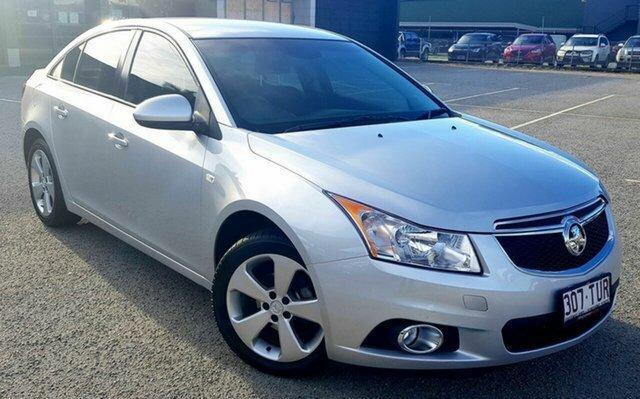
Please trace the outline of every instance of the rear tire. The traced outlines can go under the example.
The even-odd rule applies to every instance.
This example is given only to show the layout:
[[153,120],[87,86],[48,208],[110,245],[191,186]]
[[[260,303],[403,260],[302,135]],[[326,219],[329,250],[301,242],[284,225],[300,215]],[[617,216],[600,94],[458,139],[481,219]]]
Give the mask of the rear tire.
[[428,48],[426,48],[422,50],[420,54],[420,60],[425,63],[428,62],[429,58],[429,52]]
[[[212,291],[212,302],[215,319],[220,332],[229,346],[243,361],[265,372],[278,375],[306,374],[318,370],[326,360],[324,332],[319,323],[312,323],[311,318],[320,318],[319,303],[316,292],[299,255],[290,242],[279,231],[268,229],[253,233],[235,243],[224,255],[217,266]],[[295,306],[302,303],[317,305],[313,313],[297,313]],[[289,279],[282,277],[288,274],[294,276]],[[295,341],[285,339],[293,335]],[[251,327],[247,325],[246,320],[251,320]],[[282,285],[279,281],[291,281]],[[244,287],[253,287],[250,292]],[[310,283],[311,287],[301,287]]]
[[38,137],[29,148],[27,160],[28,176],[29,187],[32,203],[37,215],[44,224],[50,227],[59,227],[77,224],[82,218],[68,211],[60,183],[59,175],[50,150],[46,142],[42,139]]

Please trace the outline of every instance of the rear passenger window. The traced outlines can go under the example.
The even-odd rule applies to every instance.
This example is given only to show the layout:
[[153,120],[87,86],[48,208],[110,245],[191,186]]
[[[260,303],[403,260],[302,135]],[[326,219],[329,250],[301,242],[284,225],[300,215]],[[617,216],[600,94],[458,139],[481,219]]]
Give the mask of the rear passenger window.
[[129,46],[133,35],[132,31],[119,31],[98,36],[88,41],[80,59],[75,76],[75,83],[82,86],[110,95],[116,94],[118,64]]
[[135,104],[157,96],[169,94],[181,94],[194,106],[198,87],[190,72],[176,48],[164,38],[156,34],[145,32],[142,37],[132,64],[125,95],[125,100]]

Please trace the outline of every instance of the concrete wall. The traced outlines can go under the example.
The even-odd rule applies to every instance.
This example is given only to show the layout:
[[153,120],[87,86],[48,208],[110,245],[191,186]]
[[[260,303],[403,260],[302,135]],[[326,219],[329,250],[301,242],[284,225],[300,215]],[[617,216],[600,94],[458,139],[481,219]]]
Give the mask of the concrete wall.
[[19,39],[17,33],[18,29],[17,18],[18,0],[0,0],[0,65],[6,65],[14,67],[20,66]]
[[397,58],[398,14],[399,9],[397,0],[316,0],[316,26],[325,29],[346,35],[374,49],[386,57],[392,59]]

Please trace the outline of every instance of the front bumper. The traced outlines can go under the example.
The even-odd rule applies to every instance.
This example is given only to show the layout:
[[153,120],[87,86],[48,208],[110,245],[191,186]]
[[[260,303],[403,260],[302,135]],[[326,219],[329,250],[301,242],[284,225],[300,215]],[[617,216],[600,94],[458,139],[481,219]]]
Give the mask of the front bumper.
[[483,61],[488,60],[486,52],[483,51],[477,52],[462,50],[456,50],[452,52],[448,52],[448,61]]
[[[613,306],[594,324],[570,339],[534,350],[511,352],[505,346],[502,330],[510,320],[549,314],[559,312],[558,292],[610,272],[613,285],[618,285],[620,270],[620,249],[612,233],[610,245],[606,246],[594,267],[579,274],[546,274],[518,269],[508,258],[493,235],[471,235],[472,239],[481,258],[484,270],[482,275],[469,275],[428,270],[379,261],[364,257],[313,265],[311,272],[324,307],[326,349],[329,357],[337,361],[371,367],[413,369],[447,369],[492,366],[517,362],[549,354],[577,344],[597,329],[609,315]],[[421,355],[415,355],[394,350],[363,347],[364,340],[374,328],[386,320],[403,319],[457,328],[459,335],[459,349],[450,352]],[[487,310],[470,310],[468,298],[486,298]],[[614,232],[613,222],[610,231]]]
[[640,55],[636,55],[630,56],[618,56],[616,60],[618,67],[622,67],[623,68],[629,66],[636,66],[640,65]]
[[565,65],[591,65],[594,61],[594,57],[593,55],[586,57],[579,55],[569,55],[567,54],[563,56],[557,55],[557,63]]
[[505,63],[541,63],[544,59],[543,54],[539,53],[531,53],[533,52],[521,53],[520,54],[516,51],[509,53],[505,53],[503,59]]

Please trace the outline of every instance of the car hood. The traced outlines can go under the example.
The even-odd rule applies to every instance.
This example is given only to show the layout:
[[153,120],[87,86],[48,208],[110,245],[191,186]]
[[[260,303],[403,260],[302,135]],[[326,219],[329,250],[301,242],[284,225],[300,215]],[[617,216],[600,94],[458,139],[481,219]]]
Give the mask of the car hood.
[[503,133],[483,125],[461,118],[450,118],[367,126],[363,126],[272,135],[249,133],[249,145],[254,152],[298,174],[323,189],[358,201],[425,226],[464,232],[492,232],[495,220],[556,211],[577,205],[601,195],[598,178],[584,167],[549,148],[543,148],[516,136]]
[[472,49],[477,48],[482,48],[487,47],[483,44],[457,44],[457,43],[452,46],[455,50],[469,49],[468,48]]
[[542,46],[541,45],[537,45],[533,44],[535,45],[512,45],[508,47],[512,50],[510,51],[527,51],[527,52],[532,50],[542,48]]

